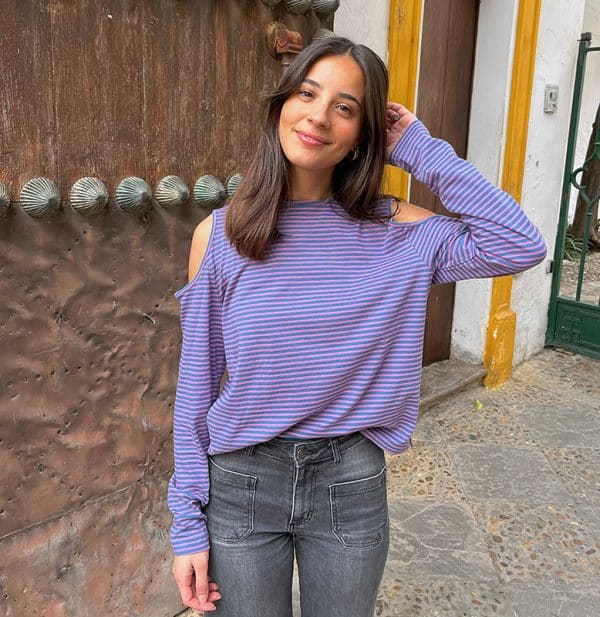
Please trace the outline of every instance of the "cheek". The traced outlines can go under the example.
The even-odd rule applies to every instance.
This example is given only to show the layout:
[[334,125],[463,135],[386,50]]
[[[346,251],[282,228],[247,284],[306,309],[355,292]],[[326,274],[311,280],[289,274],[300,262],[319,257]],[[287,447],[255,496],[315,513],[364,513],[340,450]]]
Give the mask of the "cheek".
[[283,104],[280,114],[280,126],[284,125],[288,125],[296,120],[299,114],[299,111],[296,104],[293,101],[289,100]]
[[283,107],[279,117],[278,128],[278,136],[281,143],[286,137],[287,132],[286,128],[290,122],[287,117],[287,113]]
[[278,128],[280,140],[283,138],[287,138],[290,128],[294,121],[294,112],[293,107],[286,103],[282,108],[279,119]]
[[351,147],[359,140],[361,129],[361,125],[358,123],[354,124],[345,125],[339,134],[339,135],[344,143],[349,145]]

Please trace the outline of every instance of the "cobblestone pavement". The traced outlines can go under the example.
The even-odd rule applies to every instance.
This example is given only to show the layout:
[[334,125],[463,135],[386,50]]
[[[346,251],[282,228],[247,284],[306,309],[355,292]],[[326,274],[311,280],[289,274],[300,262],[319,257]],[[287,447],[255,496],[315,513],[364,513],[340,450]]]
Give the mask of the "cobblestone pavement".
[[388,459],[388,490],[392,537],[386,570],[377,602],[376,616],[429,617],[439,616],[600,617],[600,361],[547,349],[533,359],[517,367],[511,380],[498,390],[489,391],[478,385],[456,394],[422,415],[414,436],[412,451]]
[[[376,617],[506,617],[600,617],[600,361],[548,349],[516,369],[511,380],[494,392],[477,385],[452,395],[421,416],[410,451],[388,458],[388,494],[392,542],[375,612]],[[297,582],[294,586],[294,617],[300,617]]]
[[[600,303],[600,252],[594,252],[587,255],[584,270],[584,274],[581,295],[581,301],[596,305]],[[575,299],[580,264],[579,260],[573,261],[563,260],[560,290],[560,296]]]

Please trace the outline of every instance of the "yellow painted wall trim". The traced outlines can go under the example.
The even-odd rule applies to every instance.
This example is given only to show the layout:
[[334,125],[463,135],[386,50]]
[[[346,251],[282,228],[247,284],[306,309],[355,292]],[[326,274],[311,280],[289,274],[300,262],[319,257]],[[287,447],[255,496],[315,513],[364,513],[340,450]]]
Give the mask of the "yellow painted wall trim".
[[[506,136],[506,142],[502,181],[502,188],[511,194],[517,201],[521,200],[522,187],[525,164],[528,130],[535,64],[541,0],[520,0],[519,4]],[[516,324],[516,315],[510,306],[512,286],[512,275],[493,279],[490,313],[484,356],[484,364],[488,371],[484,384],[490,388],[498,387],[511,376],[515,344]]]
[[[401,103],[411,110],[415,110],[419,66],[420,50],[421,25],[424,0],[390,0],[390,11],[388,41],[388,66],[390,82],[389,93],[389,99]],[[400,169],[387,166],[384,178],[384,191],[407,200],[409,195],[409,175]]]

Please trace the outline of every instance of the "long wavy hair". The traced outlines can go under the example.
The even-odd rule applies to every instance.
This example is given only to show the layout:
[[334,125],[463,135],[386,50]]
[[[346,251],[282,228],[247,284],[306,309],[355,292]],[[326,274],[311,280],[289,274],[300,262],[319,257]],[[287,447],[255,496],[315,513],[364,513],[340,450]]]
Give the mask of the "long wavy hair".
[[253,159],[229,204],[225,222],[225,234],[240,255],[262,261],[267,255],[269,247],[281,237],[276,227],[279,211],[289,198],[289,164],[280,145],[278,127],[281,110],[285,102],[299,87],[313,64],[324,56],[347,55],[354,59],[362,70],[365,81],[364,109],[359,146],[359,156],[355,161],[347,157],[336,165],[332,179],[332,196],[352,218],[382,222],[390,216],[376,212],[376,202],[384,196],[380,192],[385,162],[386,136],[386,106],[388,90],[388,73],[384,62],[369,48],[342,37],[333,37],[312,43],[302,50],[286,69],[275,91],[267,99],[268,110],[264,127]]

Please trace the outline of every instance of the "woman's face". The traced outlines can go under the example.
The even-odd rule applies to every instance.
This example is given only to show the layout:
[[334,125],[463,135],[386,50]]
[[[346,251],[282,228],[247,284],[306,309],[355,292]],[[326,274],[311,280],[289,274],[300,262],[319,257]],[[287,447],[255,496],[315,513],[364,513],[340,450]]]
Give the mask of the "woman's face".
[[332,55],[323,57],[315,62],[311,67],[297,90],[288,97],[281,110],[279,121],[279,138],[284,154],[292,166],[309,171],[321,171],[332,174],[334,167],[359,143],[363,114],[365,82],[361,67],[348,55]]

